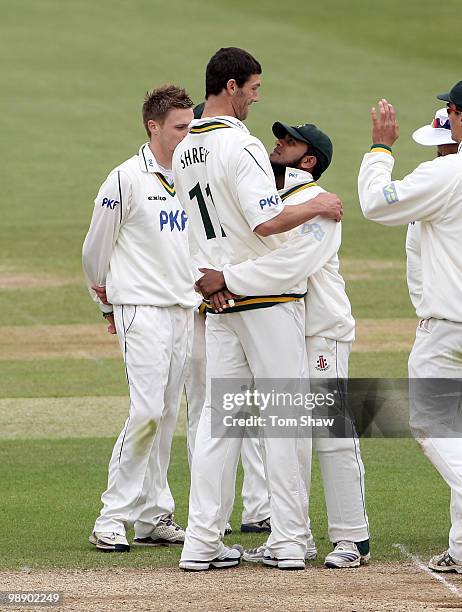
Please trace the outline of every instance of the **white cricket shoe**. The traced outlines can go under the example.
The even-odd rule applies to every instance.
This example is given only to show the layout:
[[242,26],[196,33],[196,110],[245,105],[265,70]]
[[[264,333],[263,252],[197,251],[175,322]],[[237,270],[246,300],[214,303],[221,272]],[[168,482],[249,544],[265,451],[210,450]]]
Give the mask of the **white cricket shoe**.
[[312,534],[310,532],[310,534],[307,541],[307,548],[305,554],[305,560],[312,560],[316,559],[317,555],[317,548]]
[[99,550],[105,552],[130,552],[130,547],[126,538],[125,535],[112,532],[96,532],[94,531],[89,538],[89,542]]
[[181,546],[184,544],[185,534],[184,530],[177,524],[173,520],[172,515],[170,515],[161,519],[149,536],[142,538],[136,538],[132,541],[134,546],[146,546],[150,547],[159,546]]
[[224,535],[227,536],[232,534],[233,530],[231,525],[228,521],[225,527],[225,530]]
[[273,567],[276,567],[281,570],[301,570],[305,569],[305,559],[284,558],[282,559],[271,556],[271,555],[267,549],[263,556],[263,564]]
[[249,549],[245,549],[242,555],[242,559],[245,561],[250,562],[263,563],[263,558],[267,547],[266,542],[264,544],[258,547]]
[[241,532],[246,533],[271,533],[271,524],[270,517],[257,522],[245,523],[241,524]]
[[205,571],[214,568],[221,569],[233,567],[239,565],[242,556],[243,548],[237,544],[231,548],[225,547],[223,551],[220,555],[209,561],[185,560],[180,561],[179,565],[180,569],[187,571]]
[[276,567],[279,569],[296,570],[301,569],[305,569],[305,561],[302,559],[278,559],[272,556],[267,549],[267,542],[262,545],[255,548],[244,550],[242,557],[242,559],[248,562],[261,563],[272,567]]
[[456,560],[449,554],[449,549],[439,555],[433,556],[428,563],[428,567],[434,571],[439,572],[451,572],[462,573],[462,561]]
[[358,567],[363,564],[367,564],[370,559],[370,552],[363,556],[359,551],[357,545],[353,542],[343,540],[337,543],[333,551],[326,556],[325,561],[325,566],[328,568],[345,568]]

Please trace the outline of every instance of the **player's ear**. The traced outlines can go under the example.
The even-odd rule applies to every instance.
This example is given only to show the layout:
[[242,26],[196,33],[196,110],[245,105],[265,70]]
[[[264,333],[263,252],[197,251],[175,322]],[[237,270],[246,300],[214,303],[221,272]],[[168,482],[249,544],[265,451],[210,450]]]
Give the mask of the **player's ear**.
[[316,165],[317,161],[317,157],[312,155],[307,155],[302,158],[302,159],[300,163],[300,169],[310,172]]
[[235,79],[229,79],[226,85],[226,89],[229,95],[234,96],[238,88],[237,84]]
[[151,136],[157,134],[159,129],[159,123],[153,120],[148,120],[147,125],[148,128],[151,134]]

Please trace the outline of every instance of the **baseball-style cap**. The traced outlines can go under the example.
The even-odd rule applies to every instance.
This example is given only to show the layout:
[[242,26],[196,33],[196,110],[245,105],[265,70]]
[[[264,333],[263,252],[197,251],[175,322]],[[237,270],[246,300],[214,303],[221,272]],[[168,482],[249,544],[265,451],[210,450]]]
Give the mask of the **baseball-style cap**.
[[442,108],[436,112],[434,120],[430,125],[426,125],[414,131],[412,137],[418,144],[430,146],[435,146],[447,144],[456,144],[452,138],[448,114],[446,108]]
[[437,98],[444,101],[453,103],[453,104],[462,109],[462,81],[457,82],[449,92],[438,95]]
[[283,138],[287,133],[295,139],[306,143],[312,146],[315,151],[318,162],[317,167],[320,175],[330,166],[333,153],[333,146],[332,142],[328,136],[313,124],[304,124],[296,126],[290,126],[281,122],[275,122],[272,127],[273,134],[278,138]]
[[203,102],[196,105],[193,110],[194,115],[194,119],[200,119],[202,116],[205,105],[205,102]]

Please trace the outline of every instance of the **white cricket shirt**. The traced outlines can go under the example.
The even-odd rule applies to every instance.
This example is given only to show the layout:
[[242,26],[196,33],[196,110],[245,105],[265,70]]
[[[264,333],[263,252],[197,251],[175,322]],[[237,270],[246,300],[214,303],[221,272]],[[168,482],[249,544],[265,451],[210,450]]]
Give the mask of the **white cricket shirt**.
[[[193,286],[194,281],[190,259],[188,243],[188,218],[179,201],[174,188],[163,176],[148,144],[144,144],[136,155],[124,162],[113,170],[101,187],[96,198],[91,224],[83,246],[83,265],[88,287],[93,298],[98,301],[90,286],[94,284],[105,286],[108,300],[111,304],[150,305],[163,307],[177,305],[187,308],[192,307],[198,302]],[[112,309],[100,303],[101,310],[108,312]]]
[[[339,271],[338,251],[341,243],[341,223],[321,217],[317,217],[287,233],[288,241],[278,249],[262,257],[235,265],[225,265],[223,271],[228,289],[237,294],[246,294],[253,286],[255,295],[286,292],[288,287],[303,280],[306,284],[307,294],[305,298],[306,316],[306,335],[323,337],[351,343],[354,339],[355,323],[351,313],[351,306],[345,290],[345,283]],[[296,205],[313,198],[325,191],[315,183],[310,173],[287,167],[285,177],[284,188],[278,192],[285,205]]]
[[359,198],[364,217],[386,225],[401,225],[420,220],[421,269],[422,277],[422,294],[415,310],[419,318],[432,318],[445,319],[455,322],[462,322],[462,266],[461,247],[462,225],[462,163],[461,146],[457,154],[447,155],[421,164],[402,180],[392,180],[391,176],[394,160],[390,153],[372,151],[364,156],[358,178]]
[[[180,200],[190,219],[191,249],[198,267],[209,267],[221,270],[225,264],[236,263],[268,253],[287,241],[285,234],[262,237],[253,232],[256,226],[280,214],[284,207],[278,193],[268,155],[262,143],[250,134],[246,127],[236,118],[227,116],[201,119],[192,122],[188,134],[175,150],[172,163],[176,187]],[[291,293],[299,294],[305,291],[303,284],[294,284],[286,289]],[[247,295],[256,295],[254,291]]]
[[413,221],[409,224],[406,237],[407,272],[407,281],[410,298],[415,309],[417,310],[419,304],[422,296],[422,280],[421,257],[420,234],[420,222]]

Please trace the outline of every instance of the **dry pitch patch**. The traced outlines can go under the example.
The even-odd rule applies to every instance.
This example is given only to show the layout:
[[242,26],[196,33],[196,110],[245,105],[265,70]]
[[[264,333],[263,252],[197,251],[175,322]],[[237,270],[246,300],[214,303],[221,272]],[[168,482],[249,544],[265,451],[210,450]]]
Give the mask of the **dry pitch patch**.
[[[42,325],[20,326],[0,326],[2,341],[0,349],[0,360],[14,360],[49,359],[62,357],[95,359],[116,358],[121,356],[117,337],[107,333],[105,322],[96,324],[82,325]],[[362,352],[395,351],[410,351],[414,340],[417,321],[411,317],[401,319],[361,319],[357,321],[356,340],[352,350]]]
[[351,280],[371,280],[401,278],[406,282],[406,264],[403,250],[403,258],[399,260],[367,259],[344,258],[340,256],[340,271],[346,281]]
[[32,273],[16,271],[5,266],[0,266],[0,290],[34,289],[43,288],[51,288],[60,287],[71,284],[79,284],[83,285],[83,277],[79,277],[67,278],[50,274]]
[[[0,572],[2,591],[61,591],[64,595],[64,605],[56,609],[89,612],[123,610],[144,611],[211,610],[218,611],[283,610],[287,612],[303,610],[322,611],[429,611],[462,609],[462,598],[450,592],[447,586],[409,564],[374,564],[354,570],[331,570],[308,567],[304,572],[287,572],[245,564],[233,570],[218,570],[199,574],[184,573],[177,569],[82,571],[64,571]],[[462,576],[452,575],[446,579],[462,593]],[[11,610],[30,611],[30,607],[15,607]]]
[[49,359],[63,357],[98,359],[120,357],[121,355],[117,336],[107,333],[107,326],[102,319],[101,323],[86,325],[41,325],[19,326],[1,326],[2,344],[0,350],[0,360]]

